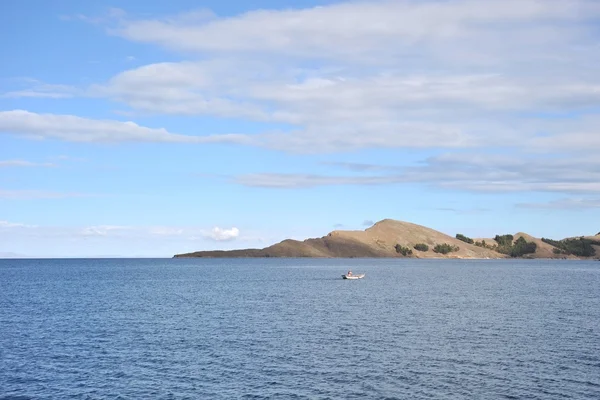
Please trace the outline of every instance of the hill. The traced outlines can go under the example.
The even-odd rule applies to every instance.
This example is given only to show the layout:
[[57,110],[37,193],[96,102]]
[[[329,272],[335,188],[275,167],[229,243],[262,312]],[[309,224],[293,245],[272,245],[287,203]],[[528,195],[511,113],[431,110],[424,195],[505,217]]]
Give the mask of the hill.
[[[387,219],[379,222],[364,231],[334,231],[321,238],[313,238],[302,241],[288,239],[263,249],[249,249],[225,251],[203,251],[174,255],[178,258],[189,257],[322,257],[326,258],[341,257],[405,257],[397,250],[398,246],[412,252],[409,256],[417,258],[480,258],[505,258],[506,256],[489,249],[479,247],[465,243],[453,237],[426,227],[406,222]],[[434,251],[435,246],[446,244],[451,251],[445,254]],[[418,244],[425,244],[430,248],[426,251],[419,251],[413,248]]]
[[[485,259],[514,257],[525,258],[537,258],[574,259],[600,257],[600,235],[564,239],[560,241],[552,241],[537,238],[522,232],[511,235],[500,235],[495,237],[503,243],[500,243],[494,239],[471,239],[459,234],[461,240],[430,228],[407,222],[385,219],[362,231],[350,231],[336,230],[320,238],[313,238],[302,241],[289,239],[262,249],[246,249],[226,251],[202,251],[175,255],[176,258],[195,257],[281,257],[360,258],[393,258],[398,257],[431,258]],[[581,238],[591,241],[590,247],[595,250],[595,254],[589,257],[577,256],[578,252],[564,251],[572,249],[564,243]]]

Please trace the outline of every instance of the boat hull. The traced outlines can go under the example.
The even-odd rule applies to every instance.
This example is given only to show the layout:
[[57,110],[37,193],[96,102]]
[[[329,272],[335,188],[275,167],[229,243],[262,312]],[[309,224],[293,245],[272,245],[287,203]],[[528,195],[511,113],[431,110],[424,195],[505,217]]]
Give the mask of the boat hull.
[[353,275],[349,276],[344,274],[342,277],[343,279],[352,280],[360,279],[364,278],[365,274]]

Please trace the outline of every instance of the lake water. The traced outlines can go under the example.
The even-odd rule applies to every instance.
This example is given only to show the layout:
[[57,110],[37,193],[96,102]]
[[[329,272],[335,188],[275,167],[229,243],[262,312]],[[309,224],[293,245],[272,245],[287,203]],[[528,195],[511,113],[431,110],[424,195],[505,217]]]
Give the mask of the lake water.
[[[486,399],[600,399],[600,261],[455,260],[191,259],[123,260],[0,260],[0,399]],[[367,274],[364,280],[347,281],[340,278],[349,269]]]

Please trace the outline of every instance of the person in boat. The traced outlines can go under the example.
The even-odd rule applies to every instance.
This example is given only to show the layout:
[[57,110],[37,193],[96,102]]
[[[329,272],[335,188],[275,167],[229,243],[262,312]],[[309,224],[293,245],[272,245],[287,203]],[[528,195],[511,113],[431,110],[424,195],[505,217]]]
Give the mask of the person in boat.
[[347,273],[347,276],[352,276],[352,272],[350,269]]

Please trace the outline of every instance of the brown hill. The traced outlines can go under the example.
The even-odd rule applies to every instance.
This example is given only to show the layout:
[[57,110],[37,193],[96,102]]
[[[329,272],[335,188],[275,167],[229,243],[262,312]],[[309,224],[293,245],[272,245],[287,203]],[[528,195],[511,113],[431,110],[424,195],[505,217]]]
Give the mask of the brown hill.
[[[226,251],[202,251],[176,255],[175,257],[322,257],[330,258],[337,257],[404,257],[396,251],[395,246],[399,244],[412,250],[412,257],[421,258],[502,258],[507,257],[494,251],[468,244],[445,234],[426,227],[406,222],[386,219],[363,231],[334,231],[323,237],[304,240],[305,241],[286,240],[263,249],[250,249]],[[458,250],[444,255],[433,251],[434,246],[438,244],[446,244],[458,247]],[[428,245],[429,251],[415,251],[414,246],[421,243]]]
[[568,256],[554,253],[555,246],[553,246],[539,239],[525,233],[519,232],[514,235],[514,240],[516,240],[520,237],[522,237],[528,242],[533,242],[537,245],[535,253],[526,255],[525,257],[530,258],[578,258],[574,256]]

